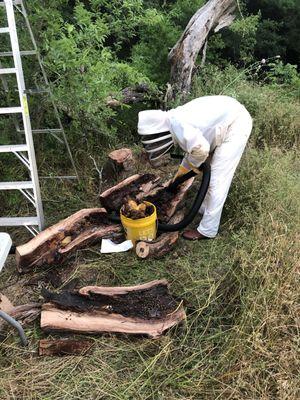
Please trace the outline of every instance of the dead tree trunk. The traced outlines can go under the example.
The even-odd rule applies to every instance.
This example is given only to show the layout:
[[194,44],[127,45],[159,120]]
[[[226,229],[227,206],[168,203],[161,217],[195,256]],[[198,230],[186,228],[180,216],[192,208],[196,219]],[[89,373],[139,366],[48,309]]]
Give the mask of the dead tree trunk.
[[171,64],[171,72],[170,81],[171,85],[166,97],[167,101],[174,99],[178,95],[183,98],[186,97],[190,90],[193,72],[197,57],[200,51],[206,44],[208,35],[213,28],[215,33],[222,28],[230,25],[235,18],[233,14],[236,4],[236,0],[209,0],[205,5],[196,12],[189,22],[185,30],[179,40],[171,50],[169,54],[169,60]]

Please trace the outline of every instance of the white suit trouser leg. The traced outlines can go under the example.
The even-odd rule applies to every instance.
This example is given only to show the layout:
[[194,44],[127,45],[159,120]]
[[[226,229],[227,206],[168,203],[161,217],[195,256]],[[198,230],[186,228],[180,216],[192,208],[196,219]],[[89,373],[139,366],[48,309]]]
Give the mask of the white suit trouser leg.
[[211,238],[215,237],[218,231],[223,208],[235,171],[239,163],[252,129],[252,120],[250,115],[245,108],[229,128],[225,140],[220,146],[215,149],[211,163],[211,177],[208,191],[200,210],[203,215],[202,219],[197,229],[199,233]]

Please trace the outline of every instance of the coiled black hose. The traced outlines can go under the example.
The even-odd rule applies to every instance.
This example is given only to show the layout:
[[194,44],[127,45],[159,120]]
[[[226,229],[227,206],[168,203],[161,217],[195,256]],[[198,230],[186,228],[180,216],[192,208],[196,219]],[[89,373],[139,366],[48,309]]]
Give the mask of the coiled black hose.
[[[193,204],[187,215],[179,223],[173,224],[168,224],[158,223],[158,230],[164,232],[173,232],[181,230],[188,226],[193,220],[197,214],[199,210],[207,192],[209,186],[210,178],[211,173],[210,164],[205,162],[199,168],[203,173],[201,184]],[[187,173],[177,178],[174,182],[169,185],[168,190],[175,191],[178,186],[184,182],[197,174],[192,170]],[[113,222],[120,223],[120,217],[114,213],[114,215],[110,214],[109,219]]]

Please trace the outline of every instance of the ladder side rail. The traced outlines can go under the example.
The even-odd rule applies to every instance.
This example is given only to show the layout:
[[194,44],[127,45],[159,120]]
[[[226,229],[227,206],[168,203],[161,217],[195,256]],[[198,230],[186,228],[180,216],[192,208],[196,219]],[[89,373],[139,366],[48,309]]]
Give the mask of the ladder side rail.
[[43,211],[39,181],[38,177],[36,160],[30,120],[28,107],[27,96],[25,92],[25,85],[20,52],[16,27],[15,18],[12,0],[5,0],[8,25],[10,32],[10,36],[13,55],[14,63],[17,70],[16,74],[19,93],[20,102],[22,109],[22,117],[24,126],[26,141],[28,148],[28,156],[31,168],[30,169],[30,173],[34,188],[34,196],[36,204],[36,210],[39,222],[39,229],[42,230],[44,226],[44,215]]

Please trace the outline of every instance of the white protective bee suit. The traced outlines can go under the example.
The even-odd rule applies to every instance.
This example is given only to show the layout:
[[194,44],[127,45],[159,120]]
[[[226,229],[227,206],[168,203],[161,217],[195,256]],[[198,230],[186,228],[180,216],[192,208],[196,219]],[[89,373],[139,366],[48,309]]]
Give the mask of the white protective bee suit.
[[186,168],[199,167],[212,152],[211,169],[211,178],[207,194],[199,211],[203,216],[197,229],[199,233],[210,238],[215,237],[218,231],[223,207],[230,187],[233,176],[244,150],[252,128],[252,119],[245,107],[236,100],[227,96],[204,96],[169,111],[154,110],[144,111],[139,114],[139,133],[143,135],[148,133],[171,131],[173,142],[186,152],[182,165]]

